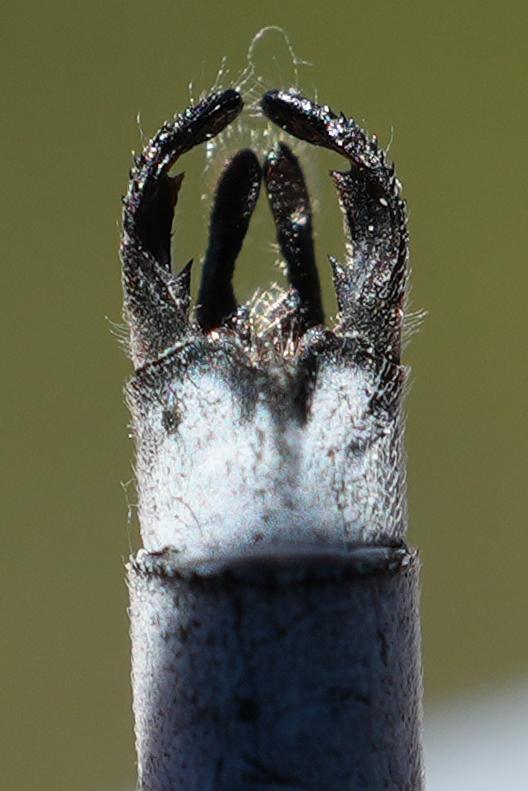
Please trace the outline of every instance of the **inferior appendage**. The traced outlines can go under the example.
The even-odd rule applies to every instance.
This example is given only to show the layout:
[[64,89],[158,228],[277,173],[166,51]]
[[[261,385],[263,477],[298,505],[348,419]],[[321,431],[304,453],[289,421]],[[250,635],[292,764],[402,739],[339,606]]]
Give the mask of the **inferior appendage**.
[[[233,89],[209,96],[162,127],[135,162],[124,204],[124,233],[121,247],[126,314],[131,330],[131,350],[136,369],[152,361],[191,331],[206,334],[221,327],[234,326],[238,307],[232,284],[235,261],[240,251],[264,181],[290,286],[290,301],[295,310],[297,334],[325,323],[314,250],[311,206],[301,165],[286,142],[280,141],[261,162],[253,150],[240,150],[226,165],[218,183],[211,213],[208,248],[205,254],[195,318],[190,313],[190,264],[176,275],[171,272],[171,234],[173,215],[184,174],[168,175],[179,156],[220,133],[243,111],[242,97]],[[271,90],[261,98],[262,113],[289,135],[338,152],[349,162],[347,170],[331,172],[345,218],[348,256],[344,263],[331,259],[339,310],[337,333],[358,339],[368,352],[398,365],[400,354],[402,321],[407,272],[407,236],[405,207],[392,164],[388,162],[382,149],[355,122],[292,91]]]

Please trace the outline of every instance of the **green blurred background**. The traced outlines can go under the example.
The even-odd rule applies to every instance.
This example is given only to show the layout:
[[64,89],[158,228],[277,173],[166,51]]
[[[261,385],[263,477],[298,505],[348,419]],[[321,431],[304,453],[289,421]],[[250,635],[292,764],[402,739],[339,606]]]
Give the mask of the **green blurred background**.
[[[120,789],[133,786],[134,773],[124,561],[137,540],[135,520],[128,527],[127,503],[134,504],[133,487],[120,487],[131,478],[132,451],[121,387],[131,368],[110,331],[110,321],[120,322],[119,216],[132,151],[142,145],[136,114],[147,136],[166,118],[188,104],[188,82],[195,96],[212,85],[224,54],[235,76],[244,68],[248,42],[259,27],[274,24],[286,27],[297,55],[315,65],[300,69],[300,86],[362,122],[391,148],[409,205],[413,271],[412,308],[426,308],[430,315],[406,352],[415,380],[407,403],[411,541],[422,549],[425,676],[428,704],[485,682],[528,673],[525,576],[528,539],[525,522],[527,269],[526,254],[526,3],[516,2],[298,2],[115,1],[80,3],[54,2],[5,4],[3,10],[2,78],[3,360],[2,405],[4,464],[3,592],[1,787],[20,791]],[[190,155],[175,245],[179,265],[203,250],[205,230],[199,153]],[[242,296],[274,276],[268,221],[263,215],[254,223],[237,283]],[[340,254],[342,244],[336,199],[322,164],[307,166],[319,195],[319,264],[326,270],[325,252]],[[268,85],[291,76],[269,55],[262,69]]]

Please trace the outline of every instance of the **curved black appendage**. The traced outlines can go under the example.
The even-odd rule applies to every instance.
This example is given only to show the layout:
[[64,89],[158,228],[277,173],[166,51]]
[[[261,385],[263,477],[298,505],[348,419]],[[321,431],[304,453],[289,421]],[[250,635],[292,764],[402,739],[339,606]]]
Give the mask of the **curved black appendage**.
[[197,319],[203,330],[208,331],[217,327],[237,310],[237,305],[232,285],[232,280],[236,258],[239,254],[259,195],[261,179],[261,167],[255,154],[250,150],[243,150],[238,152],[225,168],[218,184],[211,217],[208,249],[204,261],[202,277],[198,300]]
[[336,151],[348,159],[351,164],[350,172],[332,172],[347,223],[351,253],[349,262],[343,266],[331,258],[343,331],[359,334],[375,352],[386,356],[396,363],[400,357],[402,319],[407,275],[408,242],[405,205],[400,196],[400,186],[395,176],[392,164],[387,163],[384,152],[354,121],[332,113],[328,107],[316,104],[295,93],[275,90],[267,93],[262,100],[263,113],[287,132],[308,142]]
[[173,214],[183,173],[171,178],[167,173],[179,156],[218,134],[239,115],[244,105],[240,96],[234,89],[210,96],[163,125],[136,160],[130,175],[130,180],[123,211],[123,234],[120,251],[122,263],[125,314],[130,327],[130,343],[132,358],[136,369],[155,359],[182,336],[188,326],[189,296],[189,266],[177,277],[170,272],[170,242]]
[[[189,108],[169,122],[165,123],[139,156],[131,173],[129,188],[124,204],[123,226],[126,233],[139,241],[144,249],[151,253],[163,267],[170,270],[170,235],[173,213],[183,175],[172,178],[168,176],[168,171],[182,154],[217,135],[240,114],[243,104],[240,95],[232,89],[207,97],[194,107]],[[162,251],[159,258],[157,254],[158,250]]]
[[310,202],[302,170],[297,159],[288,146],[280,142],[268,155],[265,165],[264,174],[268,197],[277,230],[277,240],[286,261],[288,278],[292,287],[298,292],[303,325],[307,328],[323,323],[324,319],[319,278],[315,260],[312,227],[312,216]]

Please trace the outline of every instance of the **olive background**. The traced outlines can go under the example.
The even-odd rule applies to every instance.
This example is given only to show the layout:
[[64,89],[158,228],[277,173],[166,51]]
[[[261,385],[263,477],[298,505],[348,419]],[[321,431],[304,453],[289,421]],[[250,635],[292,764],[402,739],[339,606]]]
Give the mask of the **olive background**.
[[[167,118],[188,105],[190,80],[194,97],[212,86],[224,55],[235,80],[245,66],[248,43],[260,27],[279,24],[287,30],[296,54],[314,66],[299,66],[299,87],[356,119],[390,145],[410,211],[413,309],[427,309],[428,316],[406,352],[413,383],[407,402],[411,541],[422,550],[424,659],[427,703],[527,673],[526,576],[526,300],[528,281],[526,254],[526,3],[516,2],[298,2],[116,1],[77,3],[53,1],[4,4],[2,58],[2,385],[0,389],[3,451],[2,605],[0,783],[6,789],[91,791],[134,787],[134,767],[124,561],[138,542],[133,506],[132,457],[122,385],[132,369],[111,329],[122,320],[118,256],[120,205],[133,150]],[[194,286],[206,238],[208,213],[199,196],[212,190],[214,171],[203,175],[204,151],[189,154],[174,240],[176,265],[195,257]],[[343,244],[337,200],[326,171],[337,159],[306,149],[300,152],[317,199],[318,258],[330,313],[332,308],[326,253],[340,254]],[[274,266],[273,233],[264,198],[247,239],[235,282],[241,299],[280,275]],[[292,69],[280,35],[266,37],[259,71],[267,88],[290,84]]]

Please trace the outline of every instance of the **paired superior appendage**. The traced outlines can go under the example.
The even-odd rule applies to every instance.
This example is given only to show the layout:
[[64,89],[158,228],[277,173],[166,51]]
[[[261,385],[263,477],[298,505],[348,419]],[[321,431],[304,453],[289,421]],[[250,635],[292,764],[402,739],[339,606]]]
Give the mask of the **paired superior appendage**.
[[[239,116],[244,102],[235,90],[227,90],[208,97],[164,125],[135,161],[124,205],[124,229],[121,249],[126,315],[136,376],[128,387],[138,449],[138,483],[143,540],[149,550],[172,544],[183,551],[210,552],[224,541],[232,548],[264,541],[279,541],[286,530],[289,540],[390,544],[402,540],[406,525],[405,481],[401,403],[405,373],[399,362],[407,270],[406,209],[393,168],[378,145],[356,123],[291,91],[270,90],[260,101],[263,114],[288,135],[342,154],[350,168],[332,172],[345,220],[348,256],[343,264],[331,258],[339,311],[338,326],[326,330],[314,249],[310,200],[299,161],[285,142],[278,142],[261,162],[253,150],[242,149],[226,164],[215,193],[196,309],[191,312],[190,263],[177,275],[171,270],[171,234],[173,215],[184,174],[169,176],[169,171],[182,154],[217,135]],[[233,271],[264,181],[290,288],[261,325],[247,320],[254,308],[238,307],[232,284]]]
[[[351,162],[347,172],[332,172],[346,221],[350,258],[344,265],[331,258],[341,320],[340,331],[362,336],[375,352],[399,361],[402,309],[406,280],[407,241],[405,208],[392,165],[386,162],[384,152],[355,123],[292,92],[268,91],[261,101],[262,113],[286,132],[302,140],[338,152]],[[131,327],[132,353],[136,368],[154,360],[188,332],[190,264],[177,276],[171,272],[171,232],[173,216],[184,174],[169,176],[169,171],[182,154],[218,134],[239,116],[244,104],[238,92],[229,90],[210,96],[163,126],[134,164],[125,204],[122,249],[126,314]],[[237,304],[232,285],[234,267],[259,195],[263,177],[290,285],[296,295],[304,329],[323,324],[324,318],[314,250],[310,201],[299,160],[283,141],[270,151],[262,167],[254,151],[240,150],[225,168],[218,185],[211,216],[209,245],[204,260],[196,314],[198,327],[205,332],[218,328],[236,314]]]

